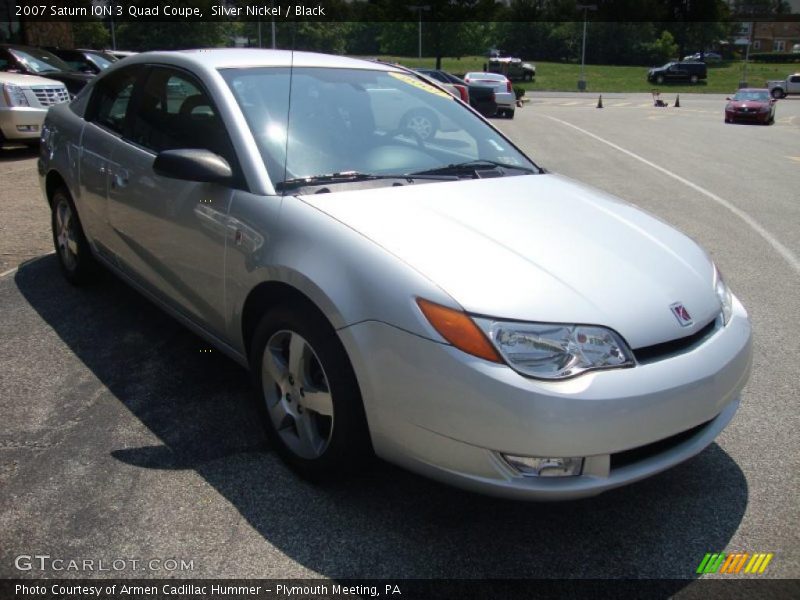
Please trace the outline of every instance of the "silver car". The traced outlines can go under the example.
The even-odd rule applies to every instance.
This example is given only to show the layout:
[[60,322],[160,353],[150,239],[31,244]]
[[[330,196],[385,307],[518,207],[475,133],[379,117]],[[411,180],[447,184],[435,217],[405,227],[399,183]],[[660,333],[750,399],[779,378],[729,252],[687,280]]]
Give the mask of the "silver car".
[[[293,469],[310,478],[338,477],[363,467],[373,455],[446,482],[487,493],[522,499],[561,499],[588,496],[647,477],[683,461],[709,445],[733,417],[751,366],[751,328],[745,309],[731,293],[707,254],[686,236],[628,204],[579,183],[544,171],[467,105],[412,74],[389,65],[316,54],[253,50],[203,50],[139,54],[109,68],[69,105],[52,108],[46,120],[39,166],[43,193],[52,210],[53,236],[62,270],[71,283],[87,282],[101,263],[252,372],[257,407],[272,446]],[[422,111],[435,116],[436,130],[423,139],[409,117]]]
[[498,116],[504,116],[513,120],[515,113],[515,109],[517,102],[510,79],[504,75],[499,73],[481,72],[470,72],[465,74],[464,79],[467,83],[486,85],[494,88],[495,92],[495,99],[498,106]]

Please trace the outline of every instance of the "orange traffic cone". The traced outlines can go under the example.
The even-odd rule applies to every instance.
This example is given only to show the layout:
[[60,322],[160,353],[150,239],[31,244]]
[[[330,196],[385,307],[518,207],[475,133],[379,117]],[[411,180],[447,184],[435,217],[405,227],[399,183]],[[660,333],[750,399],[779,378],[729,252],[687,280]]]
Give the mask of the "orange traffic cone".
[[677,108],[681,106],[680,105],[679,95],[680,94],[676,95],[676,100],[674,106],[675,107]]
[[595,107],[600,109],[603,108],[602,95],[599,95],[598,100],[597,107]]

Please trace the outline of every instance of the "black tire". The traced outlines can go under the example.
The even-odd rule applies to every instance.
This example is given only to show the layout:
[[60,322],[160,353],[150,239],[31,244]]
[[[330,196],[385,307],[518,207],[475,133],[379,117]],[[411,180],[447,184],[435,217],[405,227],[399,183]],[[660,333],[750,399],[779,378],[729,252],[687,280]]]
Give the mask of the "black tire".
[[[98,265],[86,238],[73,201],[68,191],[63,188],[57,188],[53,194],[51,201],[51,226],[55,250],[63,275],[72,285],[80,285],[88,283],[96,279],[98,274]],[[66,223],[65,227],[61,227],[61,223]]]
[[506,118],[510,119],[514,119],[515,114],[515,110],[513,109],[511,109],[506,111]]
[[691,75],[690,78],[690,83],[693,84],[697,84],[699,80],[698,76],[696,75]]
[[[312,481],[324,481],[350,474],[367,465],[373,454],[362,399],[354,371],[344,348],[335,331],[324,316],[314,307],[294,304],[292,308],[281,306],[266,312],[254,332],[250,355],[250,364],[256,407],[271,447],[295,472]],[[300,397],[306,398],[303,392],[304,381],[291,381],[293,393],[284,393],[272,375],[264,372],[264,358],[270,343],[268,362],[274,354],[274,345],[287,333],[299,336],[312,350],[313,361],[318,362],[317,374],[321,371],[332,405],[330,418],[306,408],[306,418],[311,419],[316,433],[327,438],[320,454],[314,457],[303,456],[291,445],[295,436],[300,445],[300,422],[290,415],[284,417],[285,426],[278,428],[271,417],[268,402],[285,402],[284,407],[293,403],[293,409],[301,416],[303,412]],[[287,367],[289,362],[287,347]]]
[[657,76],[656,76],[655,80],[657,84],[663,84],[665,80],[663,75],[659,75]]
[[771,94],[773,98],[778,99],[782,99],[785,95],[782,89],[777,87],[771,90]]

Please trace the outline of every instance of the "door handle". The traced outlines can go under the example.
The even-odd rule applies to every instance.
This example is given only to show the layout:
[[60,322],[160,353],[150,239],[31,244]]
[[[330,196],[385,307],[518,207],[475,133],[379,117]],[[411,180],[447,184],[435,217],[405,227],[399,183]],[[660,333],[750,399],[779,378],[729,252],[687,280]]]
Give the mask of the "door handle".
[[127,186],[129,181],[127,172],[123,171],[112,175],[111,184],[113,188],[123,188]]

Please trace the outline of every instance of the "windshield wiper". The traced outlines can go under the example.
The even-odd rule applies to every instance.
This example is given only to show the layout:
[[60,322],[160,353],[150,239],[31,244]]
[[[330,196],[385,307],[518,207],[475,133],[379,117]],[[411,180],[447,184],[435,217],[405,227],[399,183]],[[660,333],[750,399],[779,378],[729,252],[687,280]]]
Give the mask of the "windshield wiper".
[[484,159],[481,159],[446,165],[430,169],[407,174],[412,177],[421,175],[432,174],[467,173],[471,173],[484,168],[494,169],[498,168],[511,169],[528,173],[536,173],[533,169],[527,167],[490,160]]
[[424,173],[414,174],[374,174],[355,171],[344,171],[327,174],[324,174],[290,179],[277,183],[275,187],[279,190],[283,190],[334,183],[343,183],[361,181],[388,179],[401,179],[409,181],[417,179],[454,180],[456,177],[432,174],[426,177]]

